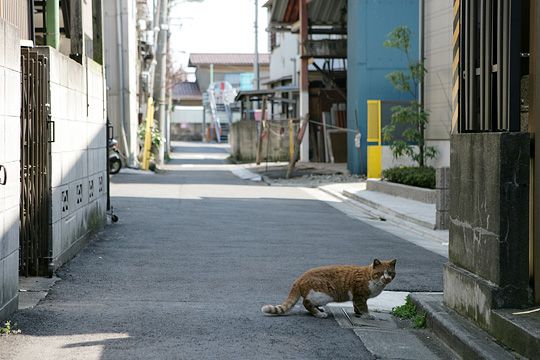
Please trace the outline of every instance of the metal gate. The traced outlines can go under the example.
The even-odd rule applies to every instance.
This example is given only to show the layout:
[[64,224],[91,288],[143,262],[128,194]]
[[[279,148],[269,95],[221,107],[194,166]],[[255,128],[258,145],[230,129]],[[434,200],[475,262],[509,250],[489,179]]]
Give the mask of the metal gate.
[[50,187],[49,170],[50,149],[49,126],[53,124],[50,120],[50,99],[48,58],[34,50],[22,48],[21,53],[22,86],[21,117],[21,187],[20,224],[20,274],[24,276],[45,276],[49,274],[48,266],[52,249],[50,245],[49,218],[50,205],[49,192]]

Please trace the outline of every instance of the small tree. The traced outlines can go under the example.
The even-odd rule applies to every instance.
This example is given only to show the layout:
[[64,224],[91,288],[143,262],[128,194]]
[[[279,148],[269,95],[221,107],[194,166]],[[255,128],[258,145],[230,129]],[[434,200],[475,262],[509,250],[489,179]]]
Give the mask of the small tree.
[[[426,146],[424,135],[429,118],[429,114],[424,110],[423,105],[418,102],[418,85],[423,81],[426,71],[422,61],[411,60],[410,53],[410,45],[411,33],[410,29],[405,26],[401,26],[396,28],[388,35],[388,39],[384,42],[384,46],[390,48],[395,48],[403,52],[407,59],[408,67],[407,71],[395,71],[388,74],[387,78],[396,90],[410,94],[413,99],[406,105],[392,107],[392,112],[391,123],[383,128],[383,137],[385,141],[389,142],[394,158],[405,156],[412,158],[420,167],[424,167],[428,159],[434,158],[437,154],[437,150],[431,146]],[[401,134],[402,139],[396,139],[396,133],[398,125],[406,125],[406,129]]]

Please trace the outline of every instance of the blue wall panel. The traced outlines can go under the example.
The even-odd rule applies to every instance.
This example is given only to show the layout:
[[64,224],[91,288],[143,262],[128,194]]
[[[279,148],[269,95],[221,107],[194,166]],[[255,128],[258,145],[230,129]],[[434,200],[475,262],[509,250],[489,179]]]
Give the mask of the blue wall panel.
[[360,152],[354,145],[354,134],[350,133],[348,137],[348,169],[355,174],[367,174],[367,145],[366,141],[367,131],[367,100],[375,99],[388,100],[405,100],[410,99],[405,94],[395,91],[390,83],[386,78],[387,73],[400,69],[405,69],[407,65],[406,59],[399,50],[384,48],[383,43],[389,33],[398,26],[408,26],[413,34],[411,50],[411,58],[418,59],[418,0],[348,0],[348,63],[347,86],[347,124],[350,129],[357,129],[357,117],[362,138]]

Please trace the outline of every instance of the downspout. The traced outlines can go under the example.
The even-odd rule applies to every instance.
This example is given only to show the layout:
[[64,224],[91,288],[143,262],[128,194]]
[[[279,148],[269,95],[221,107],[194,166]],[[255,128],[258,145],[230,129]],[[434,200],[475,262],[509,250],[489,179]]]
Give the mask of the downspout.
[[35,37],[34,16],[34,1],[32,0],[28,0],[28,31],[29,29],[28,35],[34,44],[35,46]]
[[255,31],[255,53],[254,70],[255,82],[255,86],[256,90],[260,90],[260,66],[259,61],[258,40],[258,0],[255,0],[255,21],[254,25]]
[[60,35],[60,28],[59,15],[60,9],[59,4],[59,0],[48,0],[45,5],[45,14],[46,26],[45,24],[46,32],[46,45],[56,49],[60,48],[59,47]]
[[[425,54],[424,47],[425,41],[424,37],[425,31],[425,23],[424,19],[425,7],[425,0],[420,0],[419,7],[419,57],[420,61],[424,66]],[[419,100],[420,108],[424,111],[425,101],[425,91],[424,80],[425,73],[424,73],[419,84]],[[420,132],[421,140],[423,145],[420,149],[421,163],[419,163],[423,166],[425,166],[424,160],[425,148],[426,144],[425,137],[425,125],[423,125]]]
[[121,119],[120,120],[120,135],[122,138],[122,143],[124,146],[124,153],[128,159],[128,163],[130,163],[131,154],[130,154],[128,142],[127,142],[125,118],[125,102],[124,69],[124,59],[122,45],[122,32],[123,24],[121,10],[121,0],[116,0],[117,16],[117,37],[118,65],[119,83],[120,106],[119,110]]
[[[424,50],[425,42],[425,23],[424,19],[425,15],[425,0],[419,0],[419,57],[422,64],[424,64],[425,56],[425,48]],[[419,102],[422,108],[424,108],[424,102],[425,98],[424,89],[424,79],[423,77],[419,84]]]

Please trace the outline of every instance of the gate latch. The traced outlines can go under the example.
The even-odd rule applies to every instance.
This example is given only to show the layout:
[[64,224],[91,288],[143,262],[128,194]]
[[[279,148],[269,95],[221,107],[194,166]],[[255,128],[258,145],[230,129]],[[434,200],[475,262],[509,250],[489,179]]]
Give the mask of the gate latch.
[[7,181],[7,171],[4,165],[0,165],[0,185],[6,185]]
[[50,119],[52,118],[51,111],[51,106],[49,103],[45,104],[48,113],[47,116],[47,123],[49,134],[49,138],[48,142],[51,143],[55,142],[55,137],[56,139],[55,132],[55,122]]

